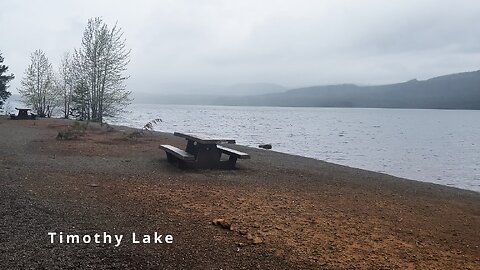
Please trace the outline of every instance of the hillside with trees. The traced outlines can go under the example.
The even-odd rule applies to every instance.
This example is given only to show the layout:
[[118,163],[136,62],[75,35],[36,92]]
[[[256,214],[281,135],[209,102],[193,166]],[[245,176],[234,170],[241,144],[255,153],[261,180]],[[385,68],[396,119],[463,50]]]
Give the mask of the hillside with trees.
[[307,107],[350,107],[403,108],[446,109],[480,109],[480,70],[437,77],[423,81],[413,80],[396,84],[373,86],[359,86],[351,84],[346,84],[326,86],[317,86],[294,89],[281,93],[248,96],[237,98],[222,97],[216,99],[214,103],[220,105],[276,106]]

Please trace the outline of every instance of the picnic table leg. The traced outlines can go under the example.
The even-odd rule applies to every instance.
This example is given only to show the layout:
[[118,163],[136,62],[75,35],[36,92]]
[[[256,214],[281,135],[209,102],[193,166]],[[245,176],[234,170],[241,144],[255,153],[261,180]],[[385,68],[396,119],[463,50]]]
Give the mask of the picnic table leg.
[[186,150],[186,152],[191,154],[195,156],[196,156],[198,152],[198,148],[196,143],[194,141],[188,140],[186,148],[185,152]]
[[171,153],[167,152],[166,153],[166,154],[168,162],[173,163],[175,158]]
[[187,164],[183,161],[171,154],[172,153],[166,152],[168,162],[173,164],[177,166],[178,168],[183,169],[187,167]]
[[228,160],[222,161],[220,161],[221,167],[219,168],[226,169],[232,170],[236,168],[236,162],[238,158],[236,156],[230,155]]
[[228,163],[230,164],[230,168],[233,169],[234,169],[236,165],[237,157],[232,155],[231,156],[230,154]]
[[206,169],[210,169],[217,168],[220,166],[220,162],[221,152],[216,146],[217,145],[207,145],[197,144],[197,148],[196,163],[198,168]]

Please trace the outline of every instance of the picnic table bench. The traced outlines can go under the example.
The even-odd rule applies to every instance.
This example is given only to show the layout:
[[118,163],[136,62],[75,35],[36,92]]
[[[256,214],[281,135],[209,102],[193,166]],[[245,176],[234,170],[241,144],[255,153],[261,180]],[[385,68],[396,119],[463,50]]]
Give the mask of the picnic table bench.
[[[174,135],[187,139],[187,145],[185,150],[183,150],[171,145],[160,145],[160,148],[166,152],[168,162],[176,164],[180,168],[218,169],[234,169],[238,159],[250,159],[249,155],[245,153],[219,145],[220,144],[235,144],[235,139],[217,138],[201,134],[192,134],[175,132]],[[225,160],[222,160],[222,154],[229,157]]]

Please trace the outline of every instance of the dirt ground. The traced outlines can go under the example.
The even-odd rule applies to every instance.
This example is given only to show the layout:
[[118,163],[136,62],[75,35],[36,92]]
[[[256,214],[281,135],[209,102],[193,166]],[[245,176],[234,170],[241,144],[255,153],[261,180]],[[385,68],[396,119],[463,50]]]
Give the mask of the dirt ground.
[[[180,170],[170,165],[158,145],[167,143],[184,148],[185,140],[163,133],[147,133],[134,137],[133,130],[125,127],[109,127],[90,124],[84,135],[65,140],[56,139],[57,133],[72,130],[73,121],[47,119],[18,121],[0,118],[0,269],[116,269],[120,268],[139,269],[477,269],[480,264],[480,193],[409,180],[306,158],[239,146],[234,147],[250,154],[252,159],[238,161],[238,170]],[[118,247],[108,244],[69,244],[51,243],[47,232],[61,232],[80,235],[106,232],[123,235],[160,233],[174,235],[173,244],[135,244],[126,240]]]

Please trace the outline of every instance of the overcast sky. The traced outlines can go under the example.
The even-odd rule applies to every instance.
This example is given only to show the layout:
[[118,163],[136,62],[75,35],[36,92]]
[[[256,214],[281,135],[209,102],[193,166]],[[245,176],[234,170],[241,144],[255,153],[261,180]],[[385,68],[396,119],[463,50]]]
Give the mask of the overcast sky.
[[162,94],[176,85],[230,85],[240,83],[269,82],[291,87],[344,83],[375,84],[399,82],[415,78],[425,79],[439,75],[480,69],[480,0],[441,1],[437,0],[322,0],[301,1],[239,0],[230,1],[224,0],[116,1],[88,0],[76,1],[54,0],[33,1],[17,0],[0,0],[0,48],[7,64],[17,77],[12,81],[10,91],[15,92],[28,65],[30,53],[37,49],[43,50],[57,69],[62,53],[79,46],[83,30],[89,17],[101,16],[110,26],[116,22],[124,30],[128,46],[132,51],[128,73],[131,77],[128,83],[129,89],[135,92],[155,91]]

